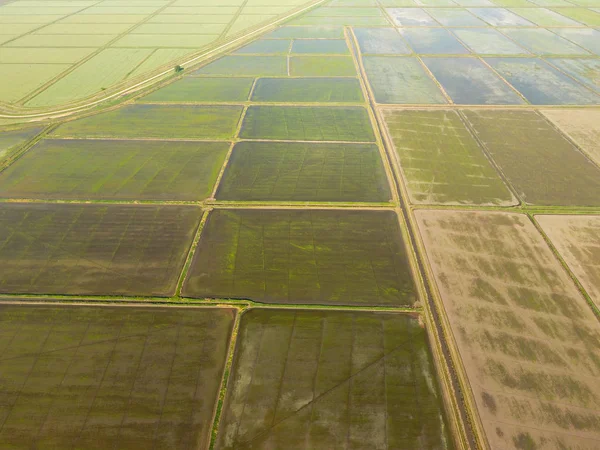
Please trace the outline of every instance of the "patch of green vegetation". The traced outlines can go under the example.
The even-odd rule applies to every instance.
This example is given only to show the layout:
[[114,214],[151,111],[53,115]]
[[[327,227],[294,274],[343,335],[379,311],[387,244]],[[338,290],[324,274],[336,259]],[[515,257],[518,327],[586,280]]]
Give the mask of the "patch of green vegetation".
[[341,39],[300,39],[293,42],[291,53],[294,54],[329,54],[344,55],[350,53],[345,40]]
[[170,296],[174,294],[178,278],[202,214],[199,207],[185,206],[7,203],[0,208],[0,237],[4,244],[0,249],[0,293],[119,295],[143,295]]
[[344,76],[357,76],[357,72],[352,57],[348,56],[293,56],[289,58],[290,70],[290,75],[302,77],[319,76],[329,77]]
[[364,98],[358,79],[352,78],[262,78],[257,81],[252,97],[252,101],[265,102],[289,102],[300,103],[304,102],[337,103],[357,103],[364,102]]
[[454,448],[445,423],[440,394],[436,385],[435,372],[425,331],[414,317],[399,314],[320,311],[290,311],[274,309],[252,309],[242,315],[237,349],[232,369],[231,385],[225,403],[216,449],[239,449],[251,442],[257,448],[290,448],[333,449],[346,442],[353,449],[364,450],[376,448],[410,449],[421,448],[446,450]]
[[154,200],[201,200],[209,197],[230,146],[229,142],[195,142],[100,140],[44,140],[31,149],[15,163],[0,173],[0,191],[5,198],[86,199]]
[[385,202],[390,200],[391,195],[378,147],[373,144],[326,144],[304,143],[250,142],[240,142],[235,146],[216,196],[218,200],[265,201],[318,201]]
[[166,308],[99,306],[82,306],[0,305],[0,337],[4,345],[0,354],[0,371],[2,378],[3,427],[0,436],[0,445],[3,449],[32,447],[65,449],[74,446],[91,450],[114,448],[171,448],[176,441],[178,448],[207,448],[213,411],[226,358],[235,310],[223,308]]
[[373,142],[375,138],[367,110],[361,107],[309,107],[265,106],[250,106],[245,116],[240,134],[241,138],[259,139],[303,140],[326,141],[344,141]]
[[216,209],[210,213],[183,289],[184,297],[244,298],[267,303],[325,304],[339,305],[408,306],[413,305],[417,297],[406,250],[397,216],[390,211],[312,210]]
[[570,18],[576,21],[589,26],[600,26],[600,12],[596,12],[589,9],[583,8],[562,8],[558,9],[553,10],[562,15]]
[[182,103],[205,102],[222,102],[245,101],[247,100],[255,78],[230,78],[187,77],[166,86],[138,100],[138,103]]
[[287,56],[262,56],[240,55],[227,55],[193,72],[192,75],[242,76],[282,76],[287,75]]
[[51,133],[53,137],[129,138],[146,138],[219,139],[225,140],[233,137],[243,109],[242,106],[202,106],[180,105],[175,106],[149,105],[129,105],[115,110],[64,123]]
[[235,51],[234,54],[288,54],[291,43],[290,40],[273,40],[261,39],[253,42]]
[[272,39],[308,38],[339,39],[345,38],[344,37],[343,27],[339,26],[335,27],[329,26],[283,26],[266,35],[265,38]]

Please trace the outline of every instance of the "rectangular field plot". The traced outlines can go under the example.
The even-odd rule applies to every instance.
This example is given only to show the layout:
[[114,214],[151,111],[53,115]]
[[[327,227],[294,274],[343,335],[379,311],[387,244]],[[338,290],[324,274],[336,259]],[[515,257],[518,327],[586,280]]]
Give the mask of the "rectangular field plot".
[[244,448],[249,441],[253,448],[273,449],[324,450],[351,448],[356,450],[389,449],[447,449],[454,448],[445,423],[441,398],[425,331],[414,317],[400,314],[264,309],[252,309],[242,315],[239,339],[216,446],[219,450]]
[[482,55],[529,55],[529,52],[520,47],[511,40],[496,30],[489,28],[474,29],[472,28],[463,28],[459,29],[453,29],[452,32],[468,47],[475,53]]
[[264,38],[269,39],[279,39],[302,38],[309,38],[316,39],[320,38],[327,39],[344,39],[344,32],[342,27],[314,26],[283,26],[265,35]]
[[487,66],[478,59],[474,58],[440,57],[423,57],[423,61],[453,101],[457,104],[477,104],[492,105],[515,104],[525,104],[524,100]]
[[388,131],[393,141],[412,203],[423,204],[460,204],[501,205],[505,206],[515,204],[516,200],[510,192],[456,112],[452,111],[443,111],[383,110]]
[[589,55],[588,51],[557,35],[546,29],[538,28],[534,29],[510,28],[503,28],[502,32],[521,46],[535,54],[542,55]]
[[448,103],[440,90],[416,58],[410,57],[393,57],[367,56],[363,59],[368,79],[377,102],[388,104],[441,104]]
[[468,11],[464,9],[448,8],[432,8],[427,10],[427,13],[443,25],[449,27],[465,26],[466,27],[485,27],[487,24],[473,15]]
[[536,215],[535,219],[539,224],[554,246],[581,283],[596,306],[600,308],[600,216],[572,215]]
[[246,113],[240,133],[240,138],[253,139],[328,141],[374,142],[375,138],[367,110],[361,107],[304,107],[270,106],[251,106]]
[[412,277],[410,264],[396,213],[389,211],[314,210],[267,210],[263,209],[243,210],[216,209],[212,211],[206,224],[184,287],[184,295],[189,297],[242,298],[268,303],[350,305],[413,305],[418,296]]
[[73,64],[97,50],[93,48],[18,48],[0,47],[0,63],[23,64]]
[[410,8],[387,8],[386,11],[396,26],[432,27],[439,26],[438,22],[436,21],[422,9]]
[[205,76],[203,75],[216,76],[284,76],[288,74],[288,65],[286,56],[262,56],[240,55],[227,55],[193,72],[192,75]]
[[292,54],[348,54],[350,53],[345,40],[341,39],[301,39],[294,41],[291,50]]
[[522,200],[528,204],[566,206],[600,206],[600,170],[582,153],[577,150],[571,143],[540,115],[532,111],[473,111],[464,111],[465,116],[479,138]]
[[234,54],[283,54],[287,55],[289,52],[291,44],[291,40],[274,40],[260,39],[249,44],[239,49],[235,50]]
[[54,137],[129,138],[229,139],[234,136],[243,108],[239,106],[190,106],[128,105],[115,110],[64,123],[52,133]]
[[529,101],[535,105],[595,105],[600,104],[600,96],[594,93],[540,59],[516,58],[485,58],[487,62],[521,93]]
[[562,132],[566,134],[600,166],[600,110],[579,110],[557,109],[555,110],[543,110],[542,113],[559,128]]
[[600,59],[580,58],[549,58],[547,61],[562,71],[576,79],[583,84],[599,93],[600,93]]
[[0,196],[6,198],[65,199],[173,200],[201,200],[209,197],[230,146],[229,142],[196,142],[104,140],[44,140],[31,149],[15,163],[0,173]]
[[396,28],[354,28],[353,32],[358,42],[362,54],[410,54],[411,51],[398,32]]
[[469,8],[469,11],[494,27],[503,27],[520,26],[531,27],[536,25],[531,22],[514,13],[502,8]]
[[552,27],[559,26],[581,26],[581,24],[573,20],[559,14],[558,13],[545,8],[515,8],[511,10],[521,16],[540,26],[548,26]]
[[26,96],[31,92],[41,87],[66,70],[70,68],[70,64],[0,64],[0,102],[14,103]]
[[152,448],[157,450],[207,448],[210,437],[210,427],[226,358],[235,311],[223,308],[155,308],[136,306],[72,306],[8,305],[0,305],[0,340],[3,344],[0,356],[2,423],[0,427],[0,446],[4,449],[59,449],[76,448],[90,450]]
[[469,50],[464,47],[448,30],[440,28],[403,28],[399,30],[401,34],[416,53],[425,54],[468,54]]
[[259,102],[279,102],[310,103],[314,102],[327,103],[360,103],[364,102],[364,97],[358,79],[352,78],[260,78],[256,83],[251,100]]
[[600,56],[600,31],[590,28],[561,28],[559,29],[553,29],[552,31],[566,39],[567,39],[595,54]]
[[347,76],[355,77],[357,73],[352,57],[348,56],[293,56],[289,58],[289,75],[294,76],[301,77],[322,76],[326,77]]
[[152,295],[169,296],[174,293],[177,281],[202,213],[200,208],[187,206],[106,205],[7,203],[0,210],[0,293],[131,295]]
[[586,25],[593,26],[600,26],[600,11],[594,11],[589,9],[583,8],[557,8],[555,11],[562,15],[570,18],[576,21]]
[[42,127],[36,127],[34,128],[27,128],[0,132],[0,163],[1,163],[9,158],[15,150],[42,131]]
[[138,101],[138,103],[183,103],[206,102],[225,102],[244,101],[248,100],[251,88],[254,82],[254,78],[228,78],[188,77],[177,81],[149,94]]
[[218,200],[271,201],[337,201],[360,202],[388,202],[391,197],[387,180],[378,147],[373,144],[338,144],[255,142],[241,142],[236,144],[216,196]]
[[596,449],[600,434],[600,385],[597,381],[600,374],[600,326],[592,311],[527,215],[491,212],[425,211],[416,211],[417,221],[453,338],[458,348],[489,446],[494,449]]

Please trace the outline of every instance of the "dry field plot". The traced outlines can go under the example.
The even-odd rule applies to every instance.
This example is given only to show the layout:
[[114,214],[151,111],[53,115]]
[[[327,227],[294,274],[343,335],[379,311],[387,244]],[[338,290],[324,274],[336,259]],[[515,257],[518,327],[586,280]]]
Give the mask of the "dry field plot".
[[574,274],[582,284],[596,306],[600,309],[600,216],[551,215],[537,215],[535,218]]
[[378,147],[374,144],[324,143],[241,142],[236,144],[216,195],[218,200],[257,201],[336,201],[361,202],[385,202],[390,200],[391,194]]
[[73,448],[90,450],[123,449],[188,449],[207,448],[212,418],[235,312],[227,309],[61,306],[0,305],[0,447],[4,449],[64,449]]
[[449,324],[461,358],[488,441],[492,448],[546,449],[597,449],[600,441],[600,326],[595,316],[538,231],[525,215],[492,212],[428,211],[416,211],[417,221]]
[[458,113],[454,111],[410,110],[397,110],[387,109],[383,111],[387,128],[399,158],[400,165],[409,193],[411,202],[419,204],[474,204],[508,206],[517,202],[462,121]]
[[183,295],[192,297],[245,298],[267,303],[366,305],[411,306],[418,299],[397,215],[391,211],[304,210],[226,209],[215,209],[210,215],[202,235],[183,289]]
[[170,296],[174,294],[176,284],[201,216],[200,207],[177,206],[42,204],[6,203],[0,209],[0,293],[128,295],[153,295]]
[[288,449],[325,450],[349,448],[371,450],[453,449],[443,417],[441,401],[425,331],[420,327],[416,318],[399,314],[320,311],[302,311],[253,309],[243,316],[216,449]]
[[15,163],[0,173],[0,197],[8,198],[61,199],[166,200],[203,200],[210,196],[230,146],[229,142],[154,141],[102,140],[51,140],[40,141]]

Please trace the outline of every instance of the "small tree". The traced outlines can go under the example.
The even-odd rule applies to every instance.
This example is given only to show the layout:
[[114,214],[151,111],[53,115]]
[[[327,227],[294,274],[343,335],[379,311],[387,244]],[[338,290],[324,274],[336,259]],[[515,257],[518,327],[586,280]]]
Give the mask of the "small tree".
[[175,72],[178,73],[184,70],[184,68],[180,65],[176,65],[175,68]]

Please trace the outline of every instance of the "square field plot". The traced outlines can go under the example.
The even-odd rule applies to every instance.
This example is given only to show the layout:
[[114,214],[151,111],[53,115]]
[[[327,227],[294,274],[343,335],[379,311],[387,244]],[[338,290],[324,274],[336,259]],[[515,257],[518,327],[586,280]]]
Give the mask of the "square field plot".
[[535,105],[595,105],[600,104],[600,96],[596,94],[540,59],[518,58],[486,58],[486,61],[523,95],[529,101]]
[[395,28],[354,28],[353,32],[358,42],[362,54],[410,54],[411,51]]
[[2,423],[0,427],[0,447],[4,449],[37,448],[103,450],[110,448],[183,449],[207,448],[210,437],[210,426],[226,358],[235,313],[232,309],[194,308],[153,308],[137,306],[70,306],[8,305],[0,305],[0,340],[3,344],[0,356]]
[[559,132],[538,113],[531,111],[492,111],[475,110],[464,112],[468,122],[522,200],[528,204],[564,206],[600,206],[600,169],[575,147]]
[[580,109],[581,110],[569,109],[555,109],[551,110],[543,110],[542,113],[559,128],[564,133],[568,135],[578,145],[600,166],[600,110]]
[[388,202],[391,197],[388,183],[378,147],[374,144],[326,143],[321,144],[313,143],[246,142],[236,144],[216,196],[220,200],[265,201],[336,201],[359,202]]
[[63,199],[171,200],[201,200],[210,196],[226,155],[230,146],[229,142],[195,142],[104,140],[44,140],[39,143],[15,163],[0,173],[0,196],[7,198]]
[[348,448],[363,450],[382,449],[449,449],[453,447],[446,430],[441,398],[425,331],[414,317],[402,314],[264,309],[252,309],[242,315],[239,339],[220,425],[216,448],[221,450],[247,448],[311,450],[326,450]]
[[240,133],[240,138],[254,139],[332,141],[374,142],[375,138],[367,110],[361,107],[317,107],[251,106],[246,113]]
[[251,100],[259,102],[279,102],[310,103],[314,102],[327,103],[360,103],[364,102],[364,98],[359,81],[355,78],[319,78],[262,78],[257,80]]
[[426,211],[416,211],[417,221],[440,295],[443,308],[456,343],[490,449],[530,448],[595,448],[600,437],[600,365],[600,327],[594,314],[536,228],[526,215],[492,212]]
[[254,81],[254,78],[223,78],[187,77],[166,86],[138,100],[138,103],[183,103],[206,102],[224,102],[247,101]]
[[243,298],[266,303],[353,305],[380,305],[407,306],[413,304],[418,299],[397,215],[391,211],[309,210],[233,210],[217,209],[212,212],[205,227],[184,287],[184,295],[192,297]]
[[399,158],[400,166],[412,203],[420,204],[513,205],[517,202],[462,121],[458,113],[454,111],[383,110],[387,128]]
[[363,60],[368,79],[377,103],[394,104],[442,104],[447,102],[443,94],[418,60],[412,57],[395,57],[365,56]]
[[172,295],[202,214],[201,208],[184,206],[37,204],[6,203],[0,210],[0,293],[120,295]]
[[36,127],[34,128],[29,128],[0,132],[0,163],[6,160],[25,143],[31,139],[42,131],[42,127]]
[[129,105],[115,110],[64,123],[51,134],[55,137],[125,138],[166,138],[227,140],[234,136],[243,108],[239,106],[191,106]]
[[600,308],[600,215],[537,215],[534,217],[567,264],[582,284],[595,305]]
[[455,104],[477,104],[490,105],[525,104],[524,99],[480,60],[475,58],[429,57],[423,57],[423,61]]

